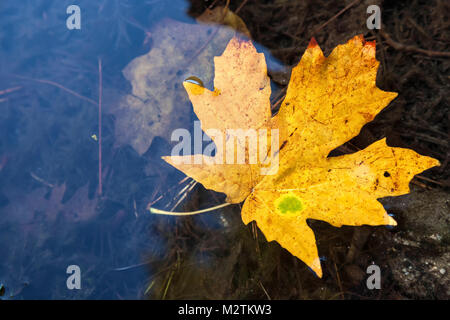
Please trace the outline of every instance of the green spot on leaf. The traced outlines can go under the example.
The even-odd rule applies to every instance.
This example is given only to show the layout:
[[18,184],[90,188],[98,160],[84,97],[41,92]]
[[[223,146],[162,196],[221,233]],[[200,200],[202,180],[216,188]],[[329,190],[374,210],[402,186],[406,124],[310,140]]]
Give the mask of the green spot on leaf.
[[294,214],[298,213],[304,209],[304,206],[300,198],[294,195],[285,195],[281,197],[280,197],[277,202],[278,202],[277,207],[280,213],[285,214]]

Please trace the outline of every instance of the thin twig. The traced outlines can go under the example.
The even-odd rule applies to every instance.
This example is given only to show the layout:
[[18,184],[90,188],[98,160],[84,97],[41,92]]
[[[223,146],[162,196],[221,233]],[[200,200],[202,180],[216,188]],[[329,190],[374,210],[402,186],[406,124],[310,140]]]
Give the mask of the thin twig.
[[209,8],[210,10],[215,7],[216,3],[220,0],[214,0],[213,4],[212,2],[211,5],[208,6],[208,10]]
[[271,297],[270,296],[263,285],[261,281],[259,281],[259,283],[264,292],[268,299],[269,300],[271,300]]
[[9,88],[4,90],[0,90],[0,95],[1,95],[13,92],[18,90],[22,88],[21,86],[16,86],[18,87]]
[[98,126],[99,134],[98,141],[99,139],[98,148],[99,156],[98,160],[99,190],[99,194],[101,197],[102,193],[102,120],[102,67],[102,62],[100,58],[98,59],[99,81],[99,87],[98,108]]
[[408,52],[413,52],[420,53],[426,55],[430,57],[445,57],[449,58],[450,56],[450,52],[446,52],[427,50],[410,45],[406,45],[395,41],[385,32],[381,30],[380,29],[380,34],[382,35],[385,40],[387,44],[396,50]]
[[147,265],[151,262],[146,261],[148,262],[146,262],[140,263],[126,266],[124,267],[120,267],[112,269],[114,271],[124,271],[135,268]]
[[172,270],[170,273],[170,274],[168,278],[167,284],[166,284],[164,292],[161,299],[164,300],[166,296],[171,282],[174,274],[175,272],[175,270]]
[[426,181],[442,186],[444,186],[444,184],[438,181],[425,177],[418,175],[415,176],[415,177],[422,180]]
[[412,182],[411,183],[418,186],[423,188],[426,189],[431,190],[432,188],[428,186],[427,185],[420,182],[414,179],[410,181]]
[[[188,59],[184,66],[184,68],[186,68],[198,57],[217,34],[220,30],[220,26],[218,25],[215,29],[207,39],[203,45]],[[219,23],[217,24],[223,23],[224,19],[226,16],[230,1],[231,0],[227,0],[225,7],[223,8],[223,12]]]
[[67,88],[60,84],[50,80],[42,79],[36,79],[23,76],[16,75],[12,75],[15,77],[21,79],[38,82],[48,84],[54,86],[63,90],[77,97],[90,103],[94,105],[98,105],[99,104],[95,101],[76,92],[72,90]]
[[277,99],[275,103],[271,106],[271,110],[275,110],[281,102],[285,99],[286,95],[287,87],[286,87],[282,89],[280,93],[277,97]]
[[[191,178],[188,176],[182,179],[182,180],[178,182],[178,184],[170,188],[165,192],[159,196],[158,197],[156,200],[153,200],[147,204],[147,210],[150,210],[150,207],[154,204],[162,199],[172,190],[179,185],[180,185],[189,179]],[[191,182],[188,183],[188,184],[189,185]]]
[[32,172],[30,172],[31,177],[37,181],[51,188],[54,188],[55,186],[56,185],[52,184],[41,178]]
[[317,28],[312,32],[311,36],[313,36],[321,30],[326,26],[337,18],[360,1],[361,0],[356,0],[352,2],[340,11],[326,22]]
[[172,207],[170,211],[172,211],[176,208],[177,208],[179,204],[183,201],[196,185],[197,183],[196,181],[192,180],[192,182],[189,186],[189,184],[185,187],[189,187],[182,195],[175,205]]
[[245,5],[248,1],[249,0],[244,0],[237,9],[236,8],[235,14],[238,14],[239,12]]

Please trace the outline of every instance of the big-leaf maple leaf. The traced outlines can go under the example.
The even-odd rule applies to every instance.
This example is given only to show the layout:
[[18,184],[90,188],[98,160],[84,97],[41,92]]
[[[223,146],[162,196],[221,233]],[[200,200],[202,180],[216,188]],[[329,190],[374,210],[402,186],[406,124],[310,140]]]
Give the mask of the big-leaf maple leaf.
[[[222,56],[215,58],[215,90],[211,91],[193,83],[184,83],[203,130],[208,133],[212,128],[224,132],[229,128],[251,129],[278,129],[280,137],[279,171],[272,175],[260,175],[260,169],[264,164],[216,164],[213,157],[201,156],[203,161],[194,165],[192,156],[180,156],[164,157],[166,161],[210,189],[225,193],[230,204],[245,201],[242,210],[242,218],[245,224],[255,220],[269,242],[274,240],[304,262],[321,278],[322,272],[314,234],[307,224],[307,218],[325,221],[336,227],[344,225],[356,226],[365,225],[396,225],[396,221],[386,213],[378,198],[401,195],[409,192],[409,181],[417,174],[440,163],[435,159],[420,155],[409,149],[388,147],[384,138],[356,153],[328,158],[329,153],[358,134],[363,125],[372,120],[398,94],[383,91],[376,87],[376,75],[379,63],[375,57],[375,42],[365,42],[362,36],[356,36],[345,44],[337,46],[327,58],[313,38],[299,63],[293,70],[285,98],[277,114],[271,118],[270,103],[270,82],[263,54],[257,52],[251,42],[233,38],[229,43]],[[217,150],[218,154],[225,154],[228,150]]]

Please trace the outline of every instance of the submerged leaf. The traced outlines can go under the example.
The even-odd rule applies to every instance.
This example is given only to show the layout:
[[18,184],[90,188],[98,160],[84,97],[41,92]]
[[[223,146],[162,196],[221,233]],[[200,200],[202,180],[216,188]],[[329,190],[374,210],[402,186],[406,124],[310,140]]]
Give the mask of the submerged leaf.
[[[176,128],[187,126],[191,116],[188,109],[189,101],[185,91],[180,84],[186,79],[192,76],[200,77],[206,86],[212,82],[213,70],[209,60],[223,51],[227,42],[237,33],[231,27],[219,25],[217,15],[210,16],[206,14],[199,19],[199,24],[188,24],[169,19],[162,20],[156,27],[151,30],[152,47],[148,53],[133,60],[124,68],[123,73],[125,77],[132,85],[132,92],[122,98],[113,112],[116,117],[116,136],[118,145],[129,144],[140,154],[144,154],[156,136],[160,136],[170,141],[172,131]],[[238,21],[242,21],[230,11],[226,11],[226,18]],[[241,30],[243,25],[239,24]]]

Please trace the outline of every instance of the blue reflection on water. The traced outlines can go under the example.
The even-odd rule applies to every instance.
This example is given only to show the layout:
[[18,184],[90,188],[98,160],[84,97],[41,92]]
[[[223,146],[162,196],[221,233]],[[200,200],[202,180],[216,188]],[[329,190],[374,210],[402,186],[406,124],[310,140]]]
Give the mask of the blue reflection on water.
[[[25,299],[76,298],[99,299],[141,298],[151,276],[158,271],[144,264],[149,259],[164,258],[170,233],[162,237],[156,228],[162,217],[149,215],[146,209],[148,202],[175,185],[185,176],[163,163],[159,156],[171,152],[167,143],[156,139],[146,154],[142,156],[129,147],[116,148],[114,137],[114,116],[103,115],[102,140],[104,175],[104,193],[98,197],[98,124],[97,120],[98,60],[102,61],[104,90],[130,90],[130,85],[123,77],[121,71],[133,58],[147,53],[152,43],[147,41],[148,31],[162,19],[169,18],[188,23],[195,23],[186,13],[189,7],[187,1],[125,1],[76,1],[81,10],[81,30],[67,30],[66,25],[66,9],[73,1],[30,1],[2,1],[0,8],[0,90],[13,89],[0,97],[0,279],[6,290],[1,299]],[[73,264],[80,266],[83,290],[68,290],[66,286],[66,267]],[[209,215],[203,218],[204,228],[221,229],[229,225],[224,215]],[[166,231],[175,225],[176,218],[164,219]]]

